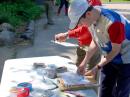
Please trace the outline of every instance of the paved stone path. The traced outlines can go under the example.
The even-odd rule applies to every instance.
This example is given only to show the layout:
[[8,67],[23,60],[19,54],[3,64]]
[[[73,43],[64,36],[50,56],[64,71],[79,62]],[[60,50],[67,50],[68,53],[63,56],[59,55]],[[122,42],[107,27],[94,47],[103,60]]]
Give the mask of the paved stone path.
[[23,49],[19,50],[16,57],[18,58],[25,57],[23,58],[27,57],[31,57],[48,56],[53,56],[57,55],[70,56],[75,55],[74,53],[75,49],[74,51],[75,48],[70,47],[66,47],[56,44],[50,41],[53,40],[54,40],[54,35],[57,33],[63,32],[67,31],[69,23],[69,20],[66,15],[65,17],[63,14],[60,16],[54,16],[54,20],[55,24],[53,25],[48,25],[46,29],[45,28],[45,22],[46,22],[45,18],[37,20],[36,22],[35,29],[36,33],[35,34],[34,45],[30,47]]

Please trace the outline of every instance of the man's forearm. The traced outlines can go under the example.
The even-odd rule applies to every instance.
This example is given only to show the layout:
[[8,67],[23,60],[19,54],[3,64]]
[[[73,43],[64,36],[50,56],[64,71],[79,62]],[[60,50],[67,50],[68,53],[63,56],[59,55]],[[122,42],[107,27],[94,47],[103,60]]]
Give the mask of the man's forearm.
[[98,47],[97,46],[94,42],[93,39],[89,47],[88,51],[86,51],[86,54],[84,60],[82,61],[82,65],[84,65],[88,63],[91,58],[95,53],[96,52]]
[[102,67],[111,61],[120,51],[121,45],[119,44],[113,44],[112,49],[112,51],[105,56],[103,56],[102,55],[101,60],[98,64],[101,68]]

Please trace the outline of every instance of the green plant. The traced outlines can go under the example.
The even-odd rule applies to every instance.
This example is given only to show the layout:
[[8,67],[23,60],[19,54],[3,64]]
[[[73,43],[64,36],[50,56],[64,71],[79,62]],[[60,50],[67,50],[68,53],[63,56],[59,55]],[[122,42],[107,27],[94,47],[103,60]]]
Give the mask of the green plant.
[[[6,22],[11,24],[15,27],[16,27],[24,23],[25,22],[27,22],[33,19],[35,19],[42,13],[42,9],[35,4],[35,3],[30,0],[4,0],[0,1],[1,2],[3,3],[0,3],[0,23]],[[7,1],[9,2],[4,2]],[[12,2],[15,1],[17,2]]]

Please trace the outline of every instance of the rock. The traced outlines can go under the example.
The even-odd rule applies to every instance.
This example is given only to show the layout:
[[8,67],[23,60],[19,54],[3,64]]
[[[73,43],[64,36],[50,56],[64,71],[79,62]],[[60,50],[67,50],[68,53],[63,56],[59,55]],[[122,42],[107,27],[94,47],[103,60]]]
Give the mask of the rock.
[[34,25],[35,27],[35,24],[33,20],[31,21],[30,22],[27,27],[26,31],[19,37],[26,40],[33,40],[33,35],[35,30]]
[[3,23],[0,25],[0,29],[1,31],[6,30],[13,31],[14,30],[13,26],[8,23]]
[[27,27],[27,23],[23,23],[25,24],[22,24],[15,29],[15,32],[21,33],[25,32]]
[[33,20],[28,23],[25,23],[27,24],[23,26],[24,28],[25,29],[21,31],[23,32],[21,33],[17,36],[18,40],[21,40],[19,41],[15,40],[15,44],[20,43],[33,43],[34,34],[35,28],[34,29],[35,25],[35,22]]
[[33,32],[29,30],[25,32],[19,37],[24,39],[27,40],[32,40],[33,38]]
[[12,45],[14,40],[15,36],[13,32],[7,30],[3,30],[0,34],[0,40],[4,41],[4,44],[7,45]]
[[35,22],[33,20],[29,22],[31,23],[28,24],[27,30],[30,30],[34,32],[35,28],[34,30]]

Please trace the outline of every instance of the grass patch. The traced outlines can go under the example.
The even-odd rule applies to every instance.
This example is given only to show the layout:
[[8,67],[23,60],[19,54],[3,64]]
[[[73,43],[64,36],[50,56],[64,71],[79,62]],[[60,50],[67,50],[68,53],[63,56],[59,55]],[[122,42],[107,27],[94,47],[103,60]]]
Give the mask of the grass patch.
[[43,11],[42,9],[33,2],[29,0],[27,0],[27,1],[23,3],[9,2],[4,2],[0,3],[0,24],[5,22],[8,23],[9,23],[15,27],[17,27],[26,22],[31,21],[29,20],[33,20],[37,18],[38,18]]

